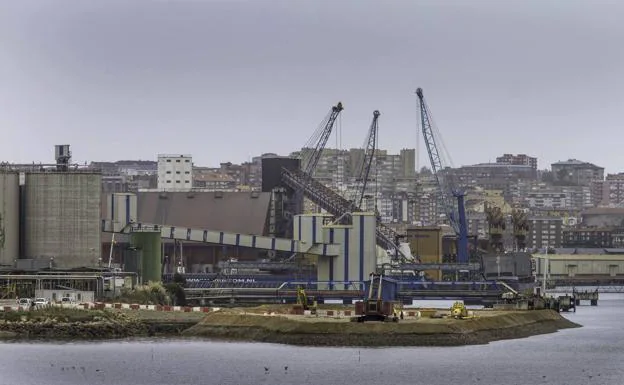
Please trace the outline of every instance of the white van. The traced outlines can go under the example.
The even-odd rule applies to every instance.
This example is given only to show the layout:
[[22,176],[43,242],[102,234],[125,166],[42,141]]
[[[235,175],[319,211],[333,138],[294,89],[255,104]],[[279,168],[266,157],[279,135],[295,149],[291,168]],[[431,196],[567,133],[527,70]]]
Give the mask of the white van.
[[67,305],[74,305],[76,302],[74,298],[72,297],[63,297],[61,300],[61,304],[62,306]]
[[36,306],[43,306],[50,305],[50,301],[48,299],[44,298],[36,298],[34,302]]
[[32,300],[31,298],[19,298],[17,301],[18,306],[23,307],[29,307],[31,306],[33,301]]

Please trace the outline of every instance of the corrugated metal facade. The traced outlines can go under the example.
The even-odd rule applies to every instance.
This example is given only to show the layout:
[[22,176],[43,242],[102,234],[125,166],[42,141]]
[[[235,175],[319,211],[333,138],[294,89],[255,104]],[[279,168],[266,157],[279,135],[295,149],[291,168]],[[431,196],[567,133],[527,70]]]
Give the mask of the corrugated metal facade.
[[26,173],[23,193],[24,221],[23,247],[26,258],[54,258],[55,267],[68,268],[97,265],[100,256],[101,238],[100,216],[101,206],[101,177],[100,173],[70,172],[42,172],[40,173]]
[[[377,263],[376,246],[376,220],[373,213],[353,213],[353,226],[330,225],[323,228],[323,242],[341,244],[340,255],[333,257],[318,257],[317,279],[321,281],[344,282],[359,282],[367,280],[370,273],[375,272]],[[341,285],[337,284],[326,289],[354,289],[349,284]]]
[[226,192],[166,192],[139,192],[137,196],[138,221],[148,223],[225,231],[236,233],[264,235],[266,231],[267,218],[270,199],[270,193]]
[[499,276],[504,277],[508,276],[521,277],[530,277],[532,274],[533,266],[531,260],[531,253],[516,252],[515,253],[501,254],[502,255],[492,254],[487,254],[483,256],[483,267],[486,277],[490,278],[495,278]]
[[[412,254],[416,256],[424,263],[439,263],[442,261],[443,247],[442,228],[438,227],[414,227],[407,229],[407,240],[410,244]],[[428,270],[424,272],[433,280],[441,280],[441,274],[440,270]]]
[[[552,255],[548,255],[549,274],[553,277],[571,277],[594,276],[607,276],[614,277],[624,275],[624,255],[612,255],[604,254],[600,255],[564,254],[556,254]],[[537,262],[537,274],[542,276],[544,269],[544,258]]]
[[19,232],[20,228],[19,223],[19,174],[14,172],[0,172],[0,265],[13,265],[15,260],[19,257]]
[[[269,207],[271,197],[271,193],[243,192],[138,192],[137,197],[137,221],[147,223],[204,229],[244,234],[267,235]],[[251,249],[188,242],[184,246],[184,258],[187,266],[198,264],[216,264],[219,259],[234,257],[247,260],[265,257],[263,252]],[[125,234],[115,234],[115,240],[119,246],[114,249],[113,261],[120,264],[123,259],[122,244],[129,244],[130,240]],[[111,233],[102,233],[103,246],[102,253],[104,260],[109,260]],[[111,217],[110,198],[109,194],[103,194],[101,218]],[[168,239],[163,239],[165,255],[170,257],[168,261],[174,262],[173,242]],[[174,267],[171,263],[170,268]]]

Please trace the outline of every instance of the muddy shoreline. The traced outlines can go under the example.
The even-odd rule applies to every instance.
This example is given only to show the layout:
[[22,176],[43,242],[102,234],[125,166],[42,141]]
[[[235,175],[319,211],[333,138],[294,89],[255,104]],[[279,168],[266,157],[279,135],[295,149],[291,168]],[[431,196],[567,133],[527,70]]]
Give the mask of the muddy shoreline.
[[182,337],[274,343],[304,346],[350,346],[371,347],[408,346],[455,346],[485,344],[498,340],[522,338],[580,326],[551,310],[507,312],[464,320],[426,318],[396,323],[356,323],[343,319],[311,318],[295,317],[284,314],[267,315],[229,310],[206,314],[146,312],[121,312],[73,310],[69,311],[56,310],[47,312],[0,314],[0,339],[83,340],[107,340],[138,337]]
[[53,309],[29,312],[20,312],[0,313],[0,339],[76,340],[108,340],[138,337],[179,337],[183,331],[197,324],[204,316],[181,314],[167,314],[152,312],[131,312],[65,309]]
[[304,346],[402,347],[411,346],[456,346],[486,344],[497,340],[514,339],[555,332],[563,329],[581,327],[553,311],[547,310],[525,312],[517,312],[467,320],[442,320],[415,322],[375,324],[363,324],[343,322],[302,322],[280,316],[270,317],[260,317],[256,315],[212,314],[201,322],[183,332],[182,336],[203,337],[245,341],[275,343]]

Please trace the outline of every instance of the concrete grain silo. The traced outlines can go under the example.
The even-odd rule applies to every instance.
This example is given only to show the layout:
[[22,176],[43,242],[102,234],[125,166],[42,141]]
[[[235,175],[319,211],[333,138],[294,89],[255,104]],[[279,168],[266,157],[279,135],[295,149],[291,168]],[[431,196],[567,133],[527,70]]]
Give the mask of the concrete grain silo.
[[92,171],[62,171],[26,172],[22,194],[23,218],[23,251],[26,258],[53,260],[54,266],[58,268],[71,268],[98,265],[101,249],[101,225],[100,220],[101,190],[101,173]]
[[14,266],[14,262],[19,256],[19,233],[20,229],[19,216],[19,174],[15,172],[0,170],[0,265]]

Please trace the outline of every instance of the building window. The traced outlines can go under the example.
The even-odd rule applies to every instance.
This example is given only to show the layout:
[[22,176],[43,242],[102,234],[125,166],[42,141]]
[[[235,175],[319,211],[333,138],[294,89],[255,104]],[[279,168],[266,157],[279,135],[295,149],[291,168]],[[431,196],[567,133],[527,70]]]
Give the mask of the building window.
[[188,163],[191,161],[188,159],[186,159],[185,162]]
[[171,180],[167,180],[166,183],[171,183]]
[[166,171],[166,174],[171,174],[171,171]]
[[176,171],[176,174],[180,174],[180,171]]
[[180,160],[178,159],[175,161],[178,163],[180,163]]
[[166,162],[171,162],[171,160],[169,159],[167,159]]

